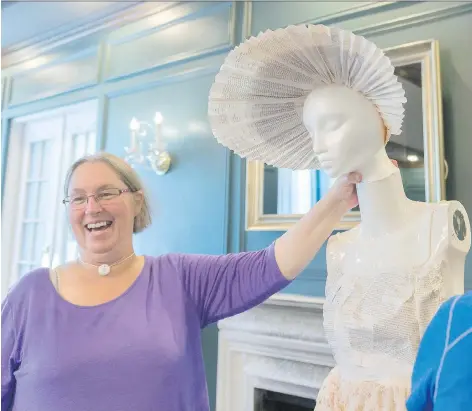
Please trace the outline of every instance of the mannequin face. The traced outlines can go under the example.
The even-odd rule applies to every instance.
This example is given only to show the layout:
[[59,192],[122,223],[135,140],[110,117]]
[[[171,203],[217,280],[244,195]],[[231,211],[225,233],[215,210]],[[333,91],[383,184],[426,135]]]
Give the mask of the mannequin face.
[[380,116],[373,104],[361,94],[344,86],[330,85],[312,92],[306,99],[303,112],[303,121],[312,138],[314,151],[320,161],[321,167],[329,177],[336,178],[349,172],[362,170],[378,151],[384,150],[384,127]]

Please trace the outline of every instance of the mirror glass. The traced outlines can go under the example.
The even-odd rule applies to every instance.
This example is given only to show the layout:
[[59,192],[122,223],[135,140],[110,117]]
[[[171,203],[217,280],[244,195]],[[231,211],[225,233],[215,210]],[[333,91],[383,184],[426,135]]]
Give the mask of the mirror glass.
[[[387,153],[390,158],[397,160],[401,172],[406,194],[410,199],[418,201],[426,201],[424,151],[424,145],[421,70],[421,62],[396,67],[395,72],[404,87],[407,99],[405,106],[405,116],[401,136],[392,136],[386,147]],[[334,181],[327,176],[323,171],[313,170],[294,171],[287,169],[278,169],[264,164],[263,207],[263,214],[270,215],[283,215],[304,214],[324,195]],[[358,211],[357,207],[352,211]]]

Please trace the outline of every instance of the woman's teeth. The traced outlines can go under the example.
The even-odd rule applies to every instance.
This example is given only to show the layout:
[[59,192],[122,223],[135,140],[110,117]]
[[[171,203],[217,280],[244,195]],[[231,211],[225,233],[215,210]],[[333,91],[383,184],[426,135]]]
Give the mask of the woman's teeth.
[[86,225],[86,228],[90,231],[96,229],[94,230],[105,228],[103,227],[108,227],[113,223],[110,221],[101,221],[103,222],[91,223]]

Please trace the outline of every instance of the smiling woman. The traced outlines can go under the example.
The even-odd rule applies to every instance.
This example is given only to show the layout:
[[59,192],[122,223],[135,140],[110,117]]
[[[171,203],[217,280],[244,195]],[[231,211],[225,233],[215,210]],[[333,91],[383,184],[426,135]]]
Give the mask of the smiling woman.
[[[103,155],[83,158],[74,164],[67,175],[64,189],[66,196],[62,202],[68,206],[69,218],[74,236],[82,252],[80,262],[92,266],[88,261],[95,261],[111,250],[117,255],[128,252],[127,260],[133,255],[132,248],[132,241],[122,241],[130,238],[133,232],[142,231],[150,222],[149,213],[146,200],[140,187],[139,180],[135,179],[134,184],[124,187],[124,181],[131,182],[127,177],[126,163],[116,162],[112,156]],[[99,274],[106,275],[110,272],[110,266],[102,263],[99,267]],[[120,198],[123,194],[132,195],[132,199]],[[145,224],[135,223],[134,219],[145,221]],[[128,220],[133,219],[132,225]]]
[[52,269],[40,268],[28,273],[11,289],[2,305],[2,409],[20,411],[130,410],[209,411],[201,344],[201,329],[210,324],[253,307],[282,289],[306,267],[346,211],[357,202],[353,183],[360,178],[355,174],[341,179],[298,225],[268,247],[258,251],[216,256],[206,255],[170,254],[154,257],[134,254],[132,234],[142,232],[151,222],[149,204],[143,187],[135,171],[124,160],[106,153],[81,158],[72,165],[65,178],[64,204],[71,230],[79,248],[79,258]]
[[[133,256],[132,234],[140,232],[146,228],[151,222],[148,201],[143,191],[142,185],[137,176],[127,163],[108,154],[85,157],[76,162],[70,169],[66,177],[64,191],[66,196],[62,202],[68,207],[72,231],[82,251],[80,260],[83,264],[94,266],[89,261],[101,260],[104,254],[113,251],[116,262],[112,265],[117,265]],[[98,274],[105,275],[109,274],[111,265],[107,264],[100,264]],[[117,257],[128,254],[122,259]]]

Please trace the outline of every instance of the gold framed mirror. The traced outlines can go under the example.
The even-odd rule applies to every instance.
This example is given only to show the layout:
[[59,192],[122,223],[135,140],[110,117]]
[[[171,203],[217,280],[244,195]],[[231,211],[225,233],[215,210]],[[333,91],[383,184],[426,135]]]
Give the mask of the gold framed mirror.
[[[439,46],[436,40],[430,40],[406,44],[384,50],[396,68],[395,72],[404,86],[407,99],[404,122],[401,136],[392,136],[386,147],[389,157],[398,161],[401,172],[406,194],[411,199],[420,201],[435,202],[445,199],[445,181],[447,177],[447,164],[444,157],[441,83],[439,64]],[[286,169],[278,169],[258,161],[246,161],[246,231],[285,231],[303,216],[324,194],[333,182],[322,171],[312,170],[294,171]],[[359,209],[352,209],[335,229],[344,230],[354,227],[360,220]]]

